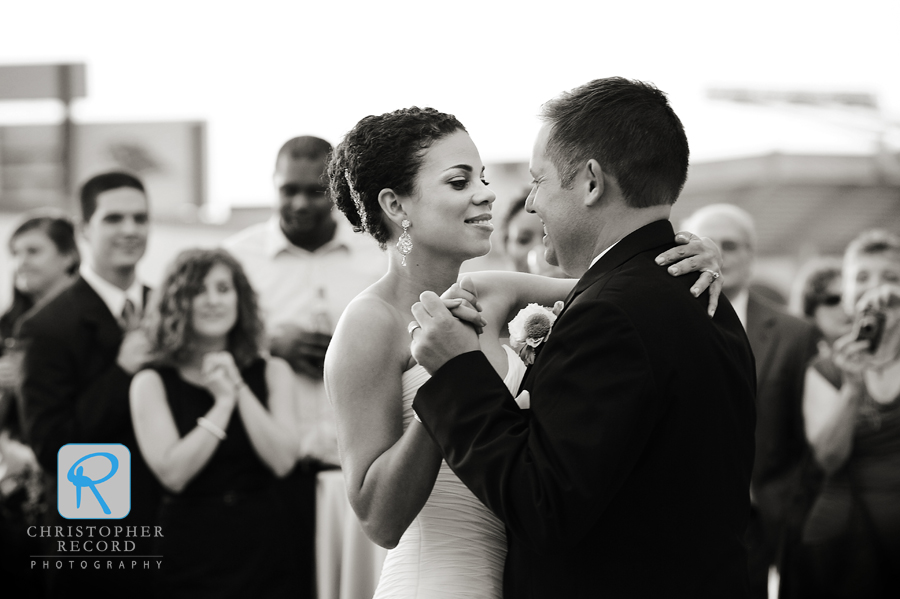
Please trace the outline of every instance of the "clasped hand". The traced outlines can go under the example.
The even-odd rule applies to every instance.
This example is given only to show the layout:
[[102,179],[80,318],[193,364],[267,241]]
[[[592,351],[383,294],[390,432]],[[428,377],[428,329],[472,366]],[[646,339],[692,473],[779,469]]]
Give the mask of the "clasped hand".
[[120,367],[128,373],[133,375],[139,370],[149,361],[151,352],[151,343],[143,329],[138,328],[127,331],[120,346],[117,358],[117,362]]
[[235,403],[237,399],[237,390],[243,380],[230,352],[226,351],[208,352],[204,355],[201,370],[202,383],[210,392],[217,402],[228,402]]
[[470,277],[463,277],[459,283],[452,285],[440,298],[432,291],[423,292],[420,296],[420,301],[412,306],[412,312],[420,328],[412,332],[411,352],[416,361],[432,374],[448,361],[461,354],[480,349],[478,337],[486,323],[481,314],[474,285]]

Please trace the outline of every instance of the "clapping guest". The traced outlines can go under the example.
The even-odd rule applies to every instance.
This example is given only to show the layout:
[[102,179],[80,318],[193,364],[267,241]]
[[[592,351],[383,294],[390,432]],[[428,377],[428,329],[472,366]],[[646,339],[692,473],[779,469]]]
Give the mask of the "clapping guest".
[[854,316],[854,329],[834,342],[830,357],[820,357],[807,371],[803,406],[807,439],[827,478],[803,531],[808,569],[807,580],[812,586],[804,597],[896,597],[900,586],[900,409],[900,237],[881,231],[869,231],[856,238],[846,249],[843,266],[843,301],[845,310]]
[[[131,510],[121,522],[123,526],[151,526],[158,507],[159,487],[137,450],[127,399],[132,375],[146,359],[144,335],[136,329],[148,290],[135,273],[145,251],[149,233],[149,201],[142,181],[125,172],[109,172],[96,175],[82,185],[80,193],[81,218],[80,231],[85,251],[78,278],[35,312],[31,311],[21,322],[19,338],[25,347],[21,388],[23,421],[26,437],[45,473],[48,507],[44,524],[61,526],[67,523],[57,510],[57,490],[70,488],[65,480],[57,481],[57,455],[62,446],[72,443],[121,443],[131,452]],[[74,588],[90,588],[96,597],[145,596],[153,570],[115,569],[124,559],[112,552],[105,555],[113,570],[75,567],[75,561],[63,561],[69,555],[55,538],[45,538],[44,555],[60,556],[58,568],[44,571],[50,597],[70,597]],[[136,554],[147,555],[149,539],[135,539]],[[103,520],[80,520],[82,526],[99,526],[109,522]]]
[[[43,487],[40,468],[33,451],[23,442],[16,391],[21,379],[21,352],[16,347],[16,334],[19,321],[24,315],[39,308],[73,281],[80,262],[72,220],[60,213],[44,211],[30,214],[14,230],[9,241],[9,251],[13,259],[14,280],[12,304],[0,318],[0,548],[0,562],[9,564],[23,555],[40,553],[40,542],[27,536],[27,526],[38,524],[43,504]],[[40,585],[36,574],[11,568],[3,570],[4,589],[13,595],[25,597],[40,594]]]
[[226,250],[188,250],[179,255],[168,271],[146,323],[154,361],[135,376],[131,389],[132,417],[141,454],[166,491],[159,522],[165,532],[158,552],[166,557],[160,580],[161,597],[286,597],[299,591],[290,588],[285,552],[278,544],[283,520],[275,488],[276,477],[287,475],[296,460],[296,441],[292,418],[292,372],[285,360],[261,355],[263,328],[255,294],[241,266]]

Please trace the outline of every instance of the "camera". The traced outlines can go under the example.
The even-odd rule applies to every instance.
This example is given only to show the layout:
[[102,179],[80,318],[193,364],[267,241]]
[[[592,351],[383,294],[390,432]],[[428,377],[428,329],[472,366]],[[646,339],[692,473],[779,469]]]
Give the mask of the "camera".
[[871,354],[876,352],[881,341],[883,334],[886,320],[886,316],[884,312],[873,307],[869,306],[862,311],[858,316],[854,324],[854,329],[857,341],[866,340],[870,341],[868,350]]

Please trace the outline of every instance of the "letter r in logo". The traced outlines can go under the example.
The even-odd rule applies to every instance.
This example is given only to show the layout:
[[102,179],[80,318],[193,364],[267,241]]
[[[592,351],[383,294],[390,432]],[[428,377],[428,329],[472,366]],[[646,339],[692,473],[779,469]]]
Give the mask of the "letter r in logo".
[[129,513],[131,504],[130,481],[130,450],[122,444],[68,444],[59,449],[57,469],[58,512],[66,519],[87,519],[91,518],[122,519]]

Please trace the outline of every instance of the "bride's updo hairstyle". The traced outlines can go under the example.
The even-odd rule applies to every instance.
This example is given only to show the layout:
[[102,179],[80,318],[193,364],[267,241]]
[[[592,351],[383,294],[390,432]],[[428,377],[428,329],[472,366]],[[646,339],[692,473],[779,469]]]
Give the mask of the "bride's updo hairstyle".
[[371,115],[360,120],[335,149],[327,169],[332,199],[347,218],[357,232],[366,232],[373,236],[384,250],[391,234],[378,201],[380,191],[389,188],[399,195],[411,195],[415,189],[415,179],[421,165],[425,151],[436,141],[465,128],[454,116],[429,108],[412,107],[376,116]]

